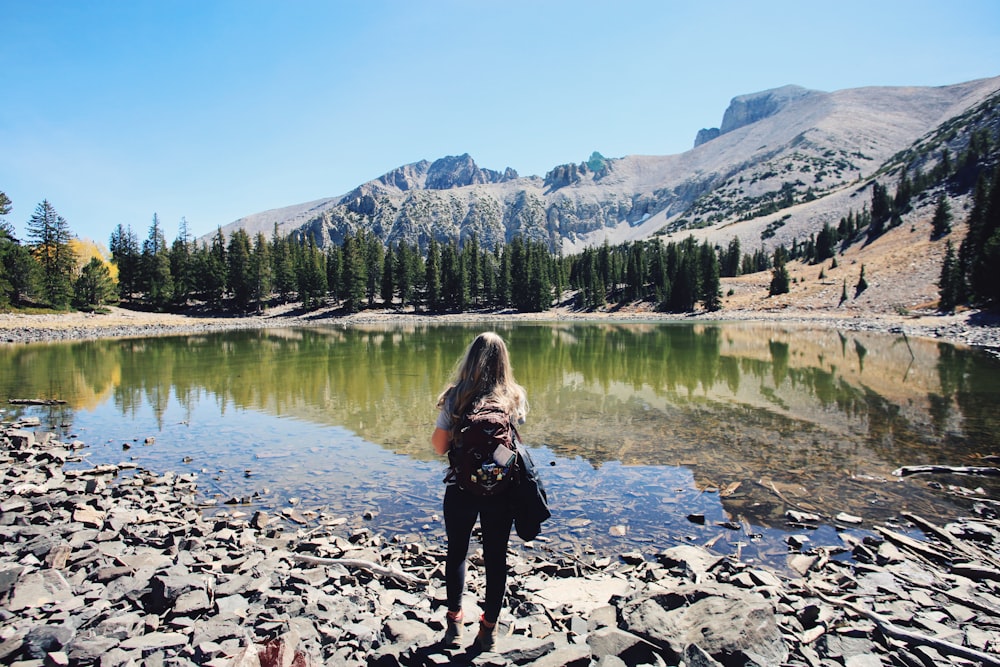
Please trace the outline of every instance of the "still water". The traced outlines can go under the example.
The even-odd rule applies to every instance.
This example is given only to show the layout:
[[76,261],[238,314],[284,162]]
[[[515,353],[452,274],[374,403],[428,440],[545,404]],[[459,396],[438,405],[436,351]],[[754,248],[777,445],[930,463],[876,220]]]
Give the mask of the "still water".
[[[893,478],[894,468],[919,464],[974,465],[978,456],[1000,453],[1000,361],[978,351],[904,337],[760,324],[656,324],[536,323],[493,326],[508,341],[517,379],[528,391],[531,410],[521,432],[543,474],[555,513],[536,549],[579,555],[639,550],[649,554],[680,543],[706,544],[721,553],[781,566],[788,555],[787,535],[808,534],[812,546],[842,546],[846,536],[864,536],[876,525],[893,525],[905,510],[941,523],[970,513],[974,503],[1000,497],[995,479],[949,476]],[[377,326],[282,329],[54,344],[11,345],[0,348],[0,398],[63,398],[66,406],[7,409],[7,418],[20,414],[40,416],[44,428],[87,443],[77,467],[127,461],[147,470],[197,474],[200,491],[217,512],[290,511],[307,522],[332,515],[346,519],[345,531],[362,525],[404,539],[415,534],[443,542],[440,506],[444,461],[431,453],[429,437],[436,414],[435,401],[465,346],[483,325]],[[789,508],[821,517],[812,527],[789,526],[784,514]],[[840,513],[862,518],[860,526],[836,521]],[[241,505],[225,504],[234,498],[251,501]]]

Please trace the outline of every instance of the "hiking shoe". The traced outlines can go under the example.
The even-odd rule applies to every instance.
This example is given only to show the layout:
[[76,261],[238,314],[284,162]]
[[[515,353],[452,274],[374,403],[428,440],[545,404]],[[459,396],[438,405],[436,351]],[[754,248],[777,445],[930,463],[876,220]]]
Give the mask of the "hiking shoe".
[[442,642],[445,647],[456,647],[460,646],[463,632],[462,618],[453,619],[450,615],[446,618],[446,630]]
[[478,633],[474,643],[481,651],[486,652],[493,651],[497,636],[498,624],[495,624],[491,627],[487,625],[485,621],[481,619]]

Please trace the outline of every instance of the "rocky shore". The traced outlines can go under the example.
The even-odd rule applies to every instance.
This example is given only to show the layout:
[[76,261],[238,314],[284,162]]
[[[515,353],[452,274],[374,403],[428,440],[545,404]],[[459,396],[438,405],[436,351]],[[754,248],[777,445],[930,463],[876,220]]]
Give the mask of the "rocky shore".
[[[84,442],[59,442],[31,418],[0,431],[0,663],[21,667],[69,665],[264,665],[529,665],[549,667],[576,665],[772,665],[864,667],[870,665],[1000,665],[1000,507],[987,499],[976,505],[976,517],[940,527],[906,515],[921,540],[881,527],[872,538],[844,547],[813,547],[805,536],[789,538],[789,566],[801,576],[789,577],[713,553],[704,544],[664,545],[648,553],[589,554],[585,559],[551,553],[542,540],[510,558],[509,590],[496,651],[481,654],[470,649],[484,583],[480,553],[470,555],[467,632],[461,649],[447,650],[438,643],[444,629],[443,544],[418,525],[410,534],[387,539],[337,515],[289,512],[270,516],[249,506],[202,506],[195,476],[151,472],[126,464],[82,468]],[[788,522],[808,527],[809,517],[790,510]]]

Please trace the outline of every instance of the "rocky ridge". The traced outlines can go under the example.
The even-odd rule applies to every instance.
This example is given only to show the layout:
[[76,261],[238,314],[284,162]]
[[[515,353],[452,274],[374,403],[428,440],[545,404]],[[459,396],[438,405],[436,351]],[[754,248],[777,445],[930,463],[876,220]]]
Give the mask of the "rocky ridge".
[[[997,505],[986,500],[975,507],[979,516],[940,528],[907,516],[927,537],[919,540],[885,527],[876,536],[853,544],[853,561],[842,559],[840,548],[807,547],[810,516],[790,509],[786,517],[805,534],[789,539],[789,564],[802,578],[791,578],[710,552],[710,545],[665,545],[654,553],[588,554],[583,558],[549,552],[541,540],[511,554],[508,598],[495,651],[483,654],[471,649],[471,626],[460,649],[446,649],[438,642],[444,630],[443,547],[424,526],[389,541],[350,520],[294,505],[270,515],[234,500],[223,508],[202,505],[194,476],[136,470],[130,463],[86,468],[84,442],[60,443],[31,418],[4,427],[0,448],[0,661],[20,667],[59,665],[366,665],[513,664],[552,667],[575,665],[848,665],[1000,665],[1000,563],[993,554],[1000,539]],[[481,552],[471,554],[466,619],[472,625],[484,585]]]
[[479,167],[467,154],[405,165],[363,185],[343,196],[250,216],[222,228],[226,235],[238,227],[269,233],[276,222],[280,232],[313,237],[320,246],[341,243],[345,235],[366,228],[388,244],[404,241],[425,246],[430,239],[463,241],[473,234],[487,247],[504,242],[518,234],[570,252],[608,240],[617,243],[651,236],[710,231],[726,240],[737,235],[747,248],[778,243],[760,236],[762,227],[774,221],[769,211],[777,205],[783,215],[791,202],[800,207],[785,231],[803,238],[823,227],[825,209],[817,204],[829,198],[837,217],[845,215],[853,202],[843,200],[846,192],[877,172],[891,157],[915,144],[932,131],[979,104],[1000,89],[1000,77],[936,88],[891,87],[852,89],[828,93],[791,86],[735,97],[724,115],[721,129],[702,130],[697,147],[680,155],[603,158],[600,169],[592,169],[588,161],[554,167],[545,177],[520,177],[510,167],[502,172]]

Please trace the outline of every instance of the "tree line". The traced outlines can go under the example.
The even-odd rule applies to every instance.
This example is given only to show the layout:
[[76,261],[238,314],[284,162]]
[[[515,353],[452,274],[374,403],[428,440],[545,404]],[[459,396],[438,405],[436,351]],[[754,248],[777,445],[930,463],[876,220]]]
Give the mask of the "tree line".
[[932,170],[903,166],[893,195],[881,182],[873,181],[871,199],[858,214],[851,209],[835,227],[826,222],[818,233],[766,252],[763,247],[744,254],[736,237],[724,249],[693,239],[666,243],[659,237],[615,245],[605,243],[566,257],[551,250],[546,243],[515,236],[508,243],[491,248],[481,245],[475,235],[443,242],[431,238],[424,246],[402,242],[387,247],[374,233],[361,229],[322,249],[316,239],[298,232],[281,237],[276,224],[270,237],[237,229],[227,240],[220,227],[209,242],[196,242],[183,218],[176,238],[169,244],[156,213],[142,242],[130,226],[118,224],[110,236],[110,259],[94,255],[84,262],[76,250],[69,225],[46,200],[39,204],[27,224],[28,240],[22,244],[4,218],[11,211],[11,200],[0,191],[0,307],[38,303],[58,309],[89,309],[116,302],[160,310],[177,310],[196,303],[243,313],[261,310],[276,302],[300,301],[305,309],[331,304],[349,313],[375,307],[402,307],[437,313],[485,309],[546,310],[572,293],[576,308],[591,310],[614,304],[645,301],[662,311],[718,310],[721,306],[720,278],[771,270],[770,295],[789,292],[788,261],[795,260],[818,264],[857,242],[869,243],[902,222],[915,197],[936,188],[939,192],[932,222],[932,239],[950,235],[953,216],[946,196],[976,183],[966,237],[957,252],[949,239],[939,282],[941,309],[951,309],[960,304],[986,305],[1000,302],[1000,169],[996,165],[996,142],[987,130],[972,131],[968,147],[955,160],[944,148]]

